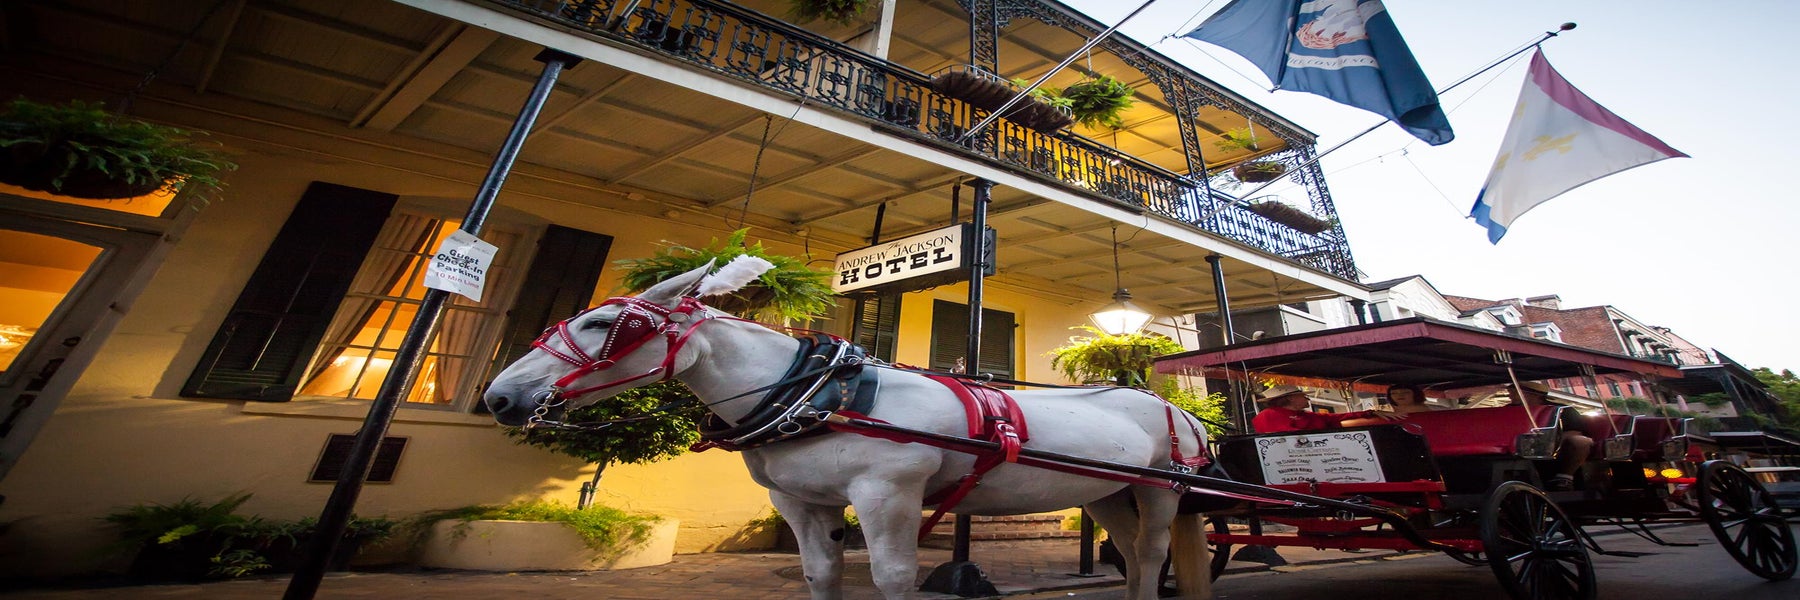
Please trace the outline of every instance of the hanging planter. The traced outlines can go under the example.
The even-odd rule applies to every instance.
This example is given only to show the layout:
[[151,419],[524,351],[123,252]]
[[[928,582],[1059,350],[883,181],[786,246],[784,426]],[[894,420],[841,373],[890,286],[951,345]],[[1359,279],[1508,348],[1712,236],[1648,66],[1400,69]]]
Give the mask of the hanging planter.
[[198,186],[214,192],[221,184],[216,175],[236,167],[219,152],[194,143],[191,132],[111,114],[99,103],[71,102],[64,105],[47,105],[20,98],[9,103],[0,114],[0,182],[37,191],[90,199],[117,199],[137,197],[163,190],[171,193],[181,186]]
[[1276,200],[1262,200],[1249,203],[1247,209],[1274,222],[1309,235],[1316,235],[1324,232],[1332,227],[1332,223]]
[[[934,91],[942,95],[959,100],[991,113],[1003,106],[1024,88],[976,67],[952,66],[934,76],[931,84]],[[1009,121],[1045,134],[1050,134],[1074,124],[1066,101],[1059,100],[1047,91],[1039,89],[1001,115]]]
[[817,20],[823,20],[841,25],[853,25],[862,20],[865,12],[876,4],[875,0],[789,0],[789,17],[799,23],[807,23]]
[[1091,129],[1118,129],[1123,127],[1122,112],[1135,104],[1133,88],[1109,76],[1102,75],[1064,88],[1057,95],[1069,101],[1072,114],[1075,122]]
[[1284,163],[1273,161],[1250,161],[1236,165],[1233,169],[1233,174],[1238,180],[1248,183],[1260,183],[1277,180],[1285,174],[1288,168]]

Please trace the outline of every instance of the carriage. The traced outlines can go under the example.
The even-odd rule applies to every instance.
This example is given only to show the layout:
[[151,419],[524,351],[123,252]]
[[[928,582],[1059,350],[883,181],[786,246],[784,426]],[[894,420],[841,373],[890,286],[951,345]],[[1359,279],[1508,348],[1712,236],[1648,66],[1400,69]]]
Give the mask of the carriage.
[[[1173,533],[1196,551],[1175,560],[1189,596],[1205,596],[1205,543],[1195,543],[1197,522],[1177,520],[1182,512],[1209,511],[1219,518],[1206,539],[1218,545],[1243,544],[1438,550],[1467,561],[1489,563],[1512,595],[1523,598],[1593,598],[1595,587],[1589,548],[1600,551],[1581,526],[1604,520],[1643,522],[1705,519],[1739,563],[1764,578],[1787,579],[1796,569],[1794,537],[1765,489],[1738,467],[1714,460],[1695,467],[1689,459],[1682,419],[1603,419],[1605,483],[1575,495],[1547,494],[1534,485],[1536,461],[1554,457],[1557,436],[1576,419],[1560,407],[1499,408],[1416,415],[1408,424],[1304,436],[1243,436],[1226,439],[1212,454],[1198,421],[1144,390],[1103,386],[1046,386],[1033,390],[999,391],[981,376],[933,373],[867,361],[851,344],[828,336],[793,336],[711,309],[698,298],[737,289],[768,265],[733,273],[742,256],[713,275],[710,264],[655,285],[637,296],[614,298],[553,326],[489,385],[484,399],[497,420],[508,425],[559,426],[561,412],[658,379],[679,379],[714,413],[701,435],[710,444],[742,452],[746,465],[796,532],[809,589],[815,599],[842,596],[844,507],[854,506],[869,543],[872,577],[885,598],[907,598],[916,572],[917,536],[930,529],[920,507],[976,515],[1022,514],[1082,506],[1110,533],[1128,565],[1127,596],[1132,600],[1154,599]],[[1662,365],[1421,319],[1283,338],[1167,357],[1166,368],[1333,378],[1360,386],[1401,381],[1476,385],[1616,372],[1676,378],[1678,370]],[[1248,516],[1295,524],[1296,534],[1243,536],[1218,527],[1226,516]],[[1297,450],[1281,460],[1317,459],[1321,475],[1301,475],[1298,461],[1264,469],[1262,453],[1286,443]],[[1353,466],[1379,476],[1348,480],[1333,474]],[[1345,462],[1354,446],[1375,466]],[[1216,574],[1225,559],[1222,547],[1211,562]]]
[[[1618,414],[1545,402],[1412,413],[1401,423],[1303,432],[1228,436],[1218,440],[1218,460],[1232,480],[1361,505],[1402,517],[1404,525],[1325,505],[1284,506],[1250,502],[1211,512],[1214,572],[1222,569],[1232,545],[1289,546],[1342,549],[1439,550],[1465,563],[1490,566],[1506,590],[1516,598],[1595,598],[1593,554],[1630,555],[1606,550],[1583,528],[1604,524],[1618,524],[1656,543],[1672,546],[1644,525],[1685,521],[1705,521],[1728,553],[1749,572],[1774,581],[1791,577],[1796,569],[1796,541],[1773,495],[1747,471],[1725,460],[1704,460],[1688,431],[1689,418]],[[1515,389],[1523,382],[1624,373],[1652,379],[1682,376],[1674,366],[1417,318],[1249,342],[1161,358],[1157,370],[1240,380],[1262,379],[1350,391],[1380,392],[1395,384],[1447,390],[1503,386]],[[1543,482],[1556,466],[1564,431],[1579,431],[1596,442],[1571,491],[1546,491]],[[1229,516],[1289,526],[1279,533],[1236,533],[1222,525]]]

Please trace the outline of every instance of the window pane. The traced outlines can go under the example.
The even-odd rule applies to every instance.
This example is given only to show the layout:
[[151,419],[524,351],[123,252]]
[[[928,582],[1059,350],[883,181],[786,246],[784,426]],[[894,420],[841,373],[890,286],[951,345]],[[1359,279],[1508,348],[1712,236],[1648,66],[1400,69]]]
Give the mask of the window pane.
[[100,248],[61,238],[9,230],[0,230],[0,374],[7,370],[39,329],[100,254]]
[[[302,394],[364,399],[373,399],[424,297],[423,269],[442,238],[455,230],[459,223],[397,212],[388,222],[358,272],[348,294],[333,319]],[[407,403],[448,405],[473,396],[473,389],[485,374],[471,369],[485,369],[495,344],[493,329],[503,315],[498,304],[510,295],[504,292],[514,266],[506,263],[522,236],[497,229],[482,236],[502,249],[490,271],[482,304],[453,295],[433,338],[428,341],[418,376],[405,399]]]

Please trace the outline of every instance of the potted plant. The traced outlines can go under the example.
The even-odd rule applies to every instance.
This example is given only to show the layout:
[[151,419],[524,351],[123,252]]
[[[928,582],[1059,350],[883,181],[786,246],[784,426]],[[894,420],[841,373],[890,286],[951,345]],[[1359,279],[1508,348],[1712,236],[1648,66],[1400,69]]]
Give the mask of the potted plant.
[[[1030,85],[1029,81],[1022,79],[1007,80],[978,67],[963,65],[953,65],[942,70],[933,76],[931,83],[933,90],[944,96],[962,101],[980,109],[991,112],[998,110],[1021,91]],[[1032,90],[1025,99],[1009,108],[1001,116],[1009,121],[1045,134],[1051,134],[1074,123],[1070,113],[1071,102],[1061,98],[1054,89],[1040,87]]]
[[1162,335],[1151,333],[1136,333],[1120,335],[1112,335],[1085,325],[1074,328],[1091,334],[1071,337],[1067,344],[1049,351],[1053,367],[1071,380],[1082,382],[1099,382],[1138,386],[1144,385],[1156,357],[1185,350],[1180,344]]
[[870,7],[876,4],[876,0],[789,0],[789,17],[800,23],[807,23],[817,20],[823,20],[841,25],[855,25]]
[[1070,101],[1071,113],[1076,123],[1092,129],[1117,129],[1123,127],[1122,112],[1134,105],[1134,89],[1122,82],[1107,75],[1100,75],[1059,90],[1059,96]]
[[740,316],[776,323],[804,320],[823,314],[833,306],[835,295],[830,286],[831,273],[809,267],[803,259],[767,253],[761,243],[746,245],[747,229],[739,229],[722,242],[716,239],[704,248],[693,248],[671,243],[649,258],[620,260],[615,262],[622,270],[622,286],[632,293],[640,292],[668,278],[685,273],[713,261],[722,266],[738,256],[747,254],[768,260],[775,266],[749,285],[728,295],[710,296],[705,301],[708,305]]
[[[1253,160],[1240,163],[1232,168],[1232,174],[1239,182],[1260,183],[1277,179],[1286,173],[1287,168],[1285,164],[1278,161]],[[1228,153],[1241,151],[1253,153],[1261,151],[1259,140],[1251,128],[1238,128],[1221,133],[1221,139],[1215,141],[1215,146]]]
[[1246,209],[1277,223],[1309,235],[1316,235],[1332,228],[1335,223],[1319,218],[1276,199],[1266,199],[1251,202]]
[[1285,164],[1275,161],[1246,161],[1233,167],[1232,172],[1233,176],[1242,182],[1251,183],[1261,183],[1275,180],[1285,175],[1287,168]]
[[159,191],[171,193],[182,187],[198,187],[203,192],[216,191],[221,184],[218,174],[236,168],[220,151],[197,143],[192,132],[111,114],[101,104],[76,101],[60,105],[48,105],[20,98],[6,105],[0,120],[0,182],[38,191],[91,199],[115,199],[137,197]]
[[236,562],[241,556],[228,558],[234,538],[242,534],[251,520],[234,512],[251,496],[247,492],[226,497],[218,502],[208,503],[189,498],[170,504],[140,504],[119,509],[103,517],[104,521],[115,527],[120,538],[119,549],[137,551],[126,573],[132,578],[155,581],[197,581],[207,578],[222,561]]
[[[269,573],[290,573],[296,570],[311,538],[316,532],[317,522],[315,518],[308,517],[292,521],[275,520],[265,521],[253,518],[253,523],[245,528],[241,536],[267,563]],[[399,522],[383,517],[363,518],[352,515],[341,539],[327,561],[327,571],[341,571],[347,569],[350,562],[365,546],[379,542],[389,537]]]
[[650,515],[634,514],[599,505],[579,509],[553,502],[537,501],[500,505],[478,505],[427,513],[410,520],[405,527],[414,538],[422,537],[423,546],[419,562],[425,567],[496,571],[617,569],[666,564],[672,557],[679,521]]

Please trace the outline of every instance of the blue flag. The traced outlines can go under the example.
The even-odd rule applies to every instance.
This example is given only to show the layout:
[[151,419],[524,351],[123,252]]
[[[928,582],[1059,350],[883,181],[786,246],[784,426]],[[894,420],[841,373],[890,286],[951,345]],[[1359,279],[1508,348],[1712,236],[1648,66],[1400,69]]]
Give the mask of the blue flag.
[[1431,86],[1380,0],[1235,0],[1185,36],[1224,47],[1255,63],[1279,89],[1312,93],[1385,116],[1430,145],[1450,142],[1455,136]]

